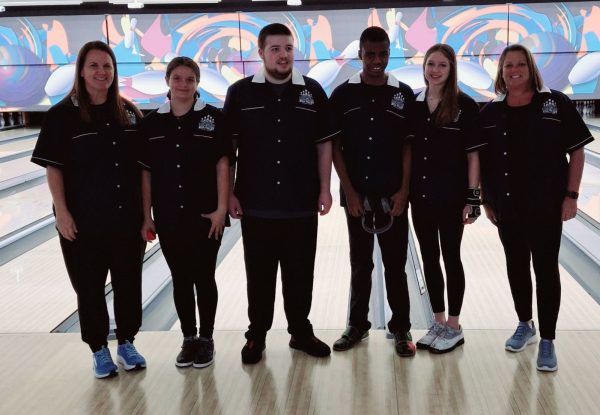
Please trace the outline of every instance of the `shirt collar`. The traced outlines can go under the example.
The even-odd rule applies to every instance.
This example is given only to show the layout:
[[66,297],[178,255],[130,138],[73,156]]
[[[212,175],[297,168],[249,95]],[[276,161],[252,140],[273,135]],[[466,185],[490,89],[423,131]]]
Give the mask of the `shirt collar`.
[[[500,94],[492,101],[495,102],[501,102],[505,100],[506,98],[506,94]],[[547,86],[544,86],[536,92],[540,93],[550,93],[551,91]]]
[[[167,101],[167,102],[163,104],[158,108],[157,112],[161,114],[170,113],[171,110],[170,101]],[[193,107],[194,112],[195,111],[201,111],[206,105],[206,103],[200,98],[198,98],[195,103]]]
[[[292,68],[292,83],[295,85],[300,85],[304,86],[305,84],[304,79],[301,73],[294,68]],[[266,77],[264,71],[264,66],[258,70],[252,78],[252,83],[266,83]]]
[[416,100],[418,102],[423,102],[425,101],[426,93],[427,89],[424,89],[417,95]]
[[[386,72],[387,78],[387,85],[395,87],[399,87],[399,83],[398,79],[388,72]],[[359,84],[363,81],[361,77],[362,71],[360,71],[349,78],[348,82],[351,84]]]

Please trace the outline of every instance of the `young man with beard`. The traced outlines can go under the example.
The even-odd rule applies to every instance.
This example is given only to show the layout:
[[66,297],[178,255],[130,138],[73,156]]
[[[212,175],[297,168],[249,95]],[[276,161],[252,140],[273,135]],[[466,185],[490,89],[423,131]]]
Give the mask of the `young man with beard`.
[[317,82],[302,75],[293,68],[294,56],[294,42],[291,32],[285,25],[275,23],[263,27],[258,38],[259,53],[264,66],[254,75],[236,82],[229,88],[224,106],[226,121],[237,156],[235,182],[229,202],[229,212],[232,217],[241,219],[247,282],[249,328],[245,335],[247,342],[241,353],[243,363],[252,364],[261,360],[267,331],[272,327],[277,271],[280,265],[285,312],[291,337],[290,347],[301,350],[313,356],[324,357],[330,354],[330,348],[314,336],[313,329],[308,317],[311,306],[317,234],[317,212],[323,216],[329,211],[332,201],[330,192],[331,154],[331,139],[335,134],[331,124],[326,94]]

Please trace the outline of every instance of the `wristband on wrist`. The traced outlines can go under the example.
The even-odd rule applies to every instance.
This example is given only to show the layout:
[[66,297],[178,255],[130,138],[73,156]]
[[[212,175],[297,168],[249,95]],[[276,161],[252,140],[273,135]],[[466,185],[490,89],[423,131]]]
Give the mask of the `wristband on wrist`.
[[481,206],[481,199],[480,201],[481,192],[479,188],[468,188],[466,192],[466,204],[479,206],[480,204]]
[[576,200],[578,199],[579,193],[575,191],[566,191],[565,196],[565,197],[570,198]]

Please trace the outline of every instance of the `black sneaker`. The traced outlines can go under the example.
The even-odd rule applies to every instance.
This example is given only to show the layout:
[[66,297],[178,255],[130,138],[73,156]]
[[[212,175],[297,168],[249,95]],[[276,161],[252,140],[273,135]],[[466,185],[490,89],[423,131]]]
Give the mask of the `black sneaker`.
[[176,359],[176,367],[187,367],[192,366],[196,354],[198,338],[190,338],[188,339],[184,339],[181,350]]
[[328,345],[323,342],[317,338],[313,335],[307,337],[297,337],[292,336],[289,345],[291,348],[303,351],[308,354],[315,357],[325,357],[330,355],[331,351]]
[[265,349],[265,341],[261,342],[253,340],[248,340],[241,352],[242,362],[246,364],[255,364],[259,362],[262,358],[262,354]]
[[398,332],[394,333],[395,350],[399,356],[404,357],[413,357],[416,353],[416,348],[412,340],[411,332]]
[[361,331],[356,328],[352,326],[348,326],[342,335],[333,345],[333,350],[338,351],[345,351],[350,349],[357,343],[368,338],[369,334],[369,330]]
[[203,368],[209,366],[214,362],[214,358],[215,352],[213,339],[209,339],[199,338],[197,341],[197,352],[194,359],[193,364],[194,368]]

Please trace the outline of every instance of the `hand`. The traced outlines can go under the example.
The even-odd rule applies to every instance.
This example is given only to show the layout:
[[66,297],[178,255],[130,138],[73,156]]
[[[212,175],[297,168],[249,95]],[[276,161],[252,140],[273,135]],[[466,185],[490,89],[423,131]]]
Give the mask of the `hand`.
[[494,211],[493,210],[490,206],[489,204],[484,204],[486,205],[483,205],[486,215],[487,218],[495,225],[499,224],[498,223],[497,218]]
[[353,189],[349,191],[344,191],[344,193],[346,200],[347,209],[350,216],[357,217],[364,215],[364,208],[363,203],[358,193]]
[[239,219],[242,217],[243,213],[241,205],[239,201],[235,195],[231,194],[230,193],[228,204],[228,211],[232,218]]
[[216,241],[220,238],[223,233],[224,228],[225,224],[225,216],[227,212],[223,209],[222,211],[218,209],[208,214],[202,214],[201,216],[210,220],[211,222],[211,227],[208,234],[209,240],[214,234]]
[[319,195],[318,208],[319,213],[321,216],[325,215],[330,211],[332,204],[332,197],[330,192],[328,188],[327,190],[321,191]]
[[471,224],[475,222],[477,218],[478,217],[471,217],[467,216],[472,212],[472,209],[477,206],[466,204],[462,212],[462,223],[465,224]]
[[69,211],[65,209],[66,210],[60,211],[56,210],[56,226],[60,234],[66,239],[71,242],[76,239],[76,235],[78,231],[74,220],[72,216]]
[[565,197],[562,203],[561,210],[561,217],[562,221],[567,221],[574,218],[577,212],[577,200],[567,197]]
[[390,214],[395,217],[399,216],[404,213],[407,204],[408,194],[407,192],[400,190],[392,195],[390,198],[391,204],[391,210]]
[[155,225],[152,219],[144,219],[144,221],[141,230],[141,236],[144,241],[152,243],[152,242],[153,241],[148,239],[148,232],[153,232],[151,233],[156,234],[156,230]]

